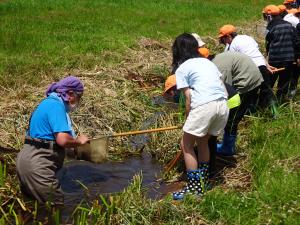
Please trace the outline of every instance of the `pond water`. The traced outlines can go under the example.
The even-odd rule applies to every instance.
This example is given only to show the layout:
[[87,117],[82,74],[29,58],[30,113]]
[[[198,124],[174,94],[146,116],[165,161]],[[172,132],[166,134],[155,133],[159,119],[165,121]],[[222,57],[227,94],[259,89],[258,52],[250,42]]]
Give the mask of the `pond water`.
[[142,187],[145,188],[145,193],[148,198],[155,199],[160,199],[174,189],[180,188],[180,184],[175,183],[169,184],[162,182],[163,166],[154,161],[150,155],[144,152],[140,157],[131,157],[121,162],[108,161],[100,164],[96,164],[85,161],[78,161],[76,160],[65,163],[64,167],[60,170],[58,176],[65,194],[65,209],[62,216],[66,217],[69,216],[80,202],[85,201],[90,201],[94,199],[99,199],[100,195],[108,196],[114,193],[122,192],[132,181],[134,175],[142,173]]
[[[99,199],[100,195],[108,196],[114,193],[122,192],[132,181],[134,175],[142,174],[142,187],[146,189],[145,193],[148,198],[155,199],[160,199],[174,189],[180,188],[177,183],[169,184],[162,182],[163,166],[154,160],[151,155],[143,151],[140,157],[136,156],[128,158],[121,162],[112,161],[108,161],[98,164],[86,161],[81,161],[75,160],[65,163],[63,168],[59,171],[58,176],[63,190],[65,194],[65,205],[64,216],[70,215],[79,203],[83,201],[90,201],[94,199]],[[130,138],[130,144],[133,148],[142,149],[149,141],[149,137],[146,133],[142,135],[135,135]],[[158,111],[142,122],[141,130],[148,129],[155,121],[164,114]]]

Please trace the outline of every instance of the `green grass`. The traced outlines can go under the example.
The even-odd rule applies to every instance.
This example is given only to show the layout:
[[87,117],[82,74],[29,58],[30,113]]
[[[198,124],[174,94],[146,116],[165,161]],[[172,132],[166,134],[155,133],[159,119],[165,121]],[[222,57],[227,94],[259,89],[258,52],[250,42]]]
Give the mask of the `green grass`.
[[[131,185],[123,192],[106,199],[100,196],[101,204],[97,201],[79,205],[74,212],[72,217],[77,224],[199,224],[203,222],[210,224],[244,224],[248,225],[265,224],[284,224],[293,225],[299,224],[300,218],[300,191],[299,187],[300,179],[299,167],[300,163],[300,147],[298,143],[299,139],[300,127],[298,122],[300,118],[300,109],[298,104],[293,103],[281,108],[280,113],[280,118],[276,120],[267,120],[262,117],[248,117],[248,143],[243,151],[248,155],[249,160],[244,169],[250,173],[252,178],[250,187],[246,190],[238,190],[233,187],[225,189],[218,185],[201,198],[188,197],[183,201],[175,203],[171,201],[171,194],[160,201],[147,199],[144,194],[144,190],[141,185],[142,175],[135,175]],[[18,204],[14,201],[9,205],[0,209],[4,213],[0,218],[0,223],[5,224],[9,221],[22,222],[16,216],[14,206]],[[0,177],[6,183],[6,170],[3,164],[0,168]],[[58,211],[51,219],[58,221]],[[12,191],[4,188],[4,192],[10,193]]]
[[[239,191],[232,188],[225,191],[219,187],[216,187],[201,199],[189,197],[183,201],[176,204],[171,201],[171,195],[167,196],[163,201],[153,201],[144,198],[143,191],[141,188],[141,176],[136,176],[131,186],[128,187],[126,191],[112,198],[112,202],[101,207],[108,208],[102,213],[99,212],[100,208],[95,207],[89,211],[91,215],[95,214],[100,218],[105,219],[106,223],[113,224],[197,224],[203,222],[210,224],[245,224],[249,225],[264,224],[286,224],[293,225],[299,224],[300,218],[300,210],[299,206],[300,194],[299,186],[300,180],[299,172],[300,154],[300,147],[298,143],[300,128],[297,121],[300,119],[300,110],[293,108],[297,105],[292,105],[282,109],[280,119],[272,121],[265,121],[262,117],[252,118],[250,122],[250,134],[249,138],[250,142],[245,151],[251,156],[247,166],[253,177],[251,188],[247,191]],[[81,217],[83,211],[89,210],[84,207],[77,210],[78,215],[77,220],[86,221],[86,214]]]
[[250,156],[249,169],[252,173],[253,177],[252,184],[252,191],[247,193],[241,193],[233,190],[226,194],[221,190],[209,194],[205,199],[201,207],[203,211],[211,220],[222,219],[231,224],[298,224],[300,217],[300,210],[299,206],[300,194],[299,184],[300,184],[299,168],[300,158],[300,147],[298,143],[300,128],[298,124],[300,117],[299,107],[296,111],[292,104],[289,108],[283,108],[281,112],[281,118],[274,121],[266,121],[259,119],[253,119],[250,129],[250,142],[246,150]]
[[92,68],[96,65],[109,64],[119,62],[126,53],[126,49],[135,45],[137,40],[143,36],[159,40],[173,39],[177,35],[185,31],[198,33],[202,35],[209,35],[216,37],[218,29],[223,23],[232,23],[238,25],[261,18],[261,9],[267,4],[275,1],[262,1],[247,0],[237,1],[233,0],[201,1],[181,1],[165,0],[155,1],[121,0],[117,1],[107,0],[62,0],[58,1],[52,0],[45,1],[39,0],[13,0],[0,2],[0,78],[1,84],[6,86],[25,82],[37,84],[42,76],[53,76],[58,73],[69,72],[77,68]]

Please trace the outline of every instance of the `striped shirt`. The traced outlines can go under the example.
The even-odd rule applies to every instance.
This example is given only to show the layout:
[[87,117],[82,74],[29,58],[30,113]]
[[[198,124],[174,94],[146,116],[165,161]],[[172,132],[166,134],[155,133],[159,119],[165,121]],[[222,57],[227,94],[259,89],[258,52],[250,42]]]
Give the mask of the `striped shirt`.
[[295,56],[298,60],[300,57],[300,23],[299,23],[296,28],[296,32],[295,45]]
[[271,63],[286,62],[290,62],[294,61],[295,56],[294,49],[294,41],[295,35],[293,27],[291,24],[285,21],[280,18],[275,18],[268,24],[267,28],[266,43],[266,48],[269,58],[269,62]]

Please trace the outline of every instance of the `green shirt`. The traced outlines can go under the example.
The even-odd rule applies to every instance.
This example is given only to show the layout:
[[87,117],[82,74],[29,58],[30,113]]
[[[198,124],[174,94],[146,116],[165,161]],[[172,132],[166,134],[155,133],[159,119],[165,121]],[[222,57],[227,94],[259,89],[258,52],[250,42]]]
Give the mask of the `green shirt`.
[[227,51],[217,55],[213,60],[214,64],[215,63],[222,75],[221,79],[225,82],[232,86],[241,94],[245,93],[252,90],[257,87],[263,82],[263,78],[258,68],[251,58],[244,54],[236,52]]

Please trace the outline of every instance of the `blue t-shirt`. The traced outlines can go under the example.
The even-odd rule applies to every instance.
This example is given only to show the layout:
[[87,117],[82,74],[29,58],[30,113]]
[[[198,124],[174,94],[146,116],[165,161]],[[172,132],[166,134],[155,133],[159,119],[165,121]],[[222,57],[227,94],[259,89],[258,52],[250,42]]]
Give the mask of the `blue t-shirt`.
[[29,127],[29,131],[27,131],[27,135],[33,138],[43,139],[48,140],[55,140],[54,134],[60,132],[64,132],[68,133],[72,136],[72,130],[68,121],[67,115],[66,108],[63,102],[56,97],[50,96],[41,102],[33,113],[31,118]]
[[203,58],[194,58],[187,60],[179,66],[175,73],[176,77],[176,83],[177,89],[187,88],[187,87],[191,89],[191,108],[193,109],[199,106],[212,101],[223,98],[227,100],[225,89],[220,78],[222,75],[214,64],[207,59]]

